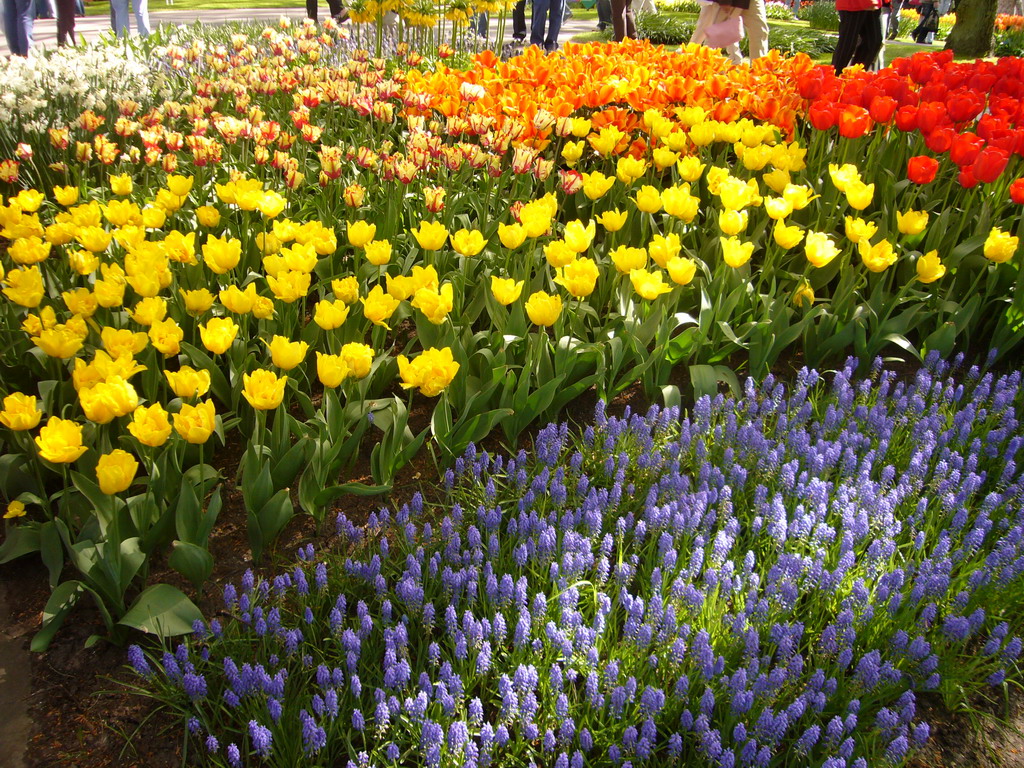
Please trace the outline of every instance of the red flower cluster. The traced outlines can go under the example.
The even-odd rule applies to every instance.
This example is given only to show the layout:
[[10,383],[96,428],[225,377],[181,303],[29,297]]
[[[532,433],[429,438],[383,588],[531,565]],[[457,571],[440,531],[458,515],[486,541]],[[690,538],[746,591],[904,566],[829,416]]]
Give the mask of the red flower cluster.
[[[836,127],[841,137],[852,139],[862,137],[876,126],[893,126],[901,132],[919,132],[929,150],[938,155],[946,155],[959,169],[959,183],[966,188],[995,181],[1003,173],[1013,154],[1024,155],[1024,60],[1008,57],[997,61],[953,62],[951,51],[920,52],[908,58],[898,59],[878,73],[852,72],[838,77],[830,67],[822,66],[798,76],[798,91],[807,104],[808,121],[820,132]],[[920,185],[931,182],[939,166],[925,161],[925,156],[917,156],[908,162],[908,178]]]

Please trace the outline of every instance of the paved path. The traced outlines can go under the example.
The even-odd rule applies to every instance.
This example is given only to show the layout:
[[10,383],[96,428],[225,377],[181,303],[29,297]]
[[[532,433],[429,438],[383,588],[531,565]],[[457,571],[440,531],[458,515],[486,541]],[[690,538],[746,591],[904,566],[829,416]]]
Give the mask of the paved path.
[[[200,20],[204,23],[217,24],[240,20],[257,20],[273,23],[283,15],[299,21],[305,16],[304,8],[296,6],[288,7],[243,10],[239,9],[196,11],[178,11],[158,0],[150,3],[150,21],[154,28],[159,24],[179,25],[184,24],[188,25]],[[110,21],[108,16],[89,16],[76,18],[76,36],[91,41],[98,39],[101,34],[110,30]],[[34,46],[51,49],[56,47],[56,22],[52,19],[38,19],[34,27]],[[596,29],[596,21],[571,19],[563,24],[560,38],[563,42],[577,35]],[[0,34],[0,55],[7,55],[9,51],[4,37]],[[506,21],[506,38],[511,34],[511,18]],[[492,16],[492,35],[497,31],[497,18]],[[326,3],[321,3],[321,15],[327,14]],[[134,30],[134,15],[130,13],[130,22]]]

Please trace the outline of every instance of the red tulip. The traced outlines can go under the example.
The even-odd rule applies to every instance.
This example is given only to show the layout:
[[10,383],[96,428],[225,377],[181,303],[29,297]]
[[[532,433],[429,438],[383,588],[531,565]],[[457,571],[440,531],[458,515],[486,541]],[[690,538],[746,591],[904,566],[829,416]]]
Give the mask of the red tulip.
[[943,154],[950,150],[957,133],[949,127],[935,129],[925,136],[925,144],[931,151],[937,154]]
[[928,156],[919,156],[911,157],[908,162],[907,176],[914,184],[923,185],[930,183],[935,179],[939,166],[938,161]]
[[946,84],[941,82],[931,82],[925,85],[920,89],[919,93],[921,101],[926,102],[944,102],[950,89]]
[[899,105],[897,101],[890,97],[881,95],[873,98],[870,103],[869,110],[870,117],[877,123],[882,124],[888,124],[892,119]]
[[1010,186],[1009,191],[1011,200],[1018,205],[1024,205],[1024,177],[1016,179]]
[[812,103],[808,110],[808,118],[814,128],[820,131],[826,131],[833,127],[836,123],[836,114],[831,104],[827,103]]
[[957,135],[950,149],[950,159],[960,167],[972,165],[980,152],[985,145],[985,141],[972,132],[967,132]]
[[823,66],[807,71],[800,75],[797,81],[797,85],[800,96],[805,99],[812,100],[819,99],[824,91],[824,87],[825,79],[828,73],[835,74],[830,68]]
[[862,107],[847,105],[839,114],[838,118],[839,132],[842,137],[850,139],[858,138],[866,134],[871,127],[871,117],[867,110]]
[[950,118],[944,105],[940,103],[930,102],[922,102],[918,108],[917,113],[917,121],[918,129],[924,134],[929,134],[940,126],[949,125]]
[[895,125],[900,131],[909,132],[916,130],[918,125],[917,120],[918,110],[917,106],[901,106],[897,111],[895,117]]
[[958,182],[962,188],[969,189],[973,188],[979,184],[979,180],[973,174],[971,167],[963,167],[958,176]]
[[946,105],[950,118],[957,123],[962,123],[973,121],[985,109],[985,98],[976,93],[968,91],[959,91],[950,94],[946,100]]
[[980,181],[986,183],[992,183],[1001,175],[1009,160],[1010,155],[1005,150],[990,146],[981,150],[972,167],[973,175]]

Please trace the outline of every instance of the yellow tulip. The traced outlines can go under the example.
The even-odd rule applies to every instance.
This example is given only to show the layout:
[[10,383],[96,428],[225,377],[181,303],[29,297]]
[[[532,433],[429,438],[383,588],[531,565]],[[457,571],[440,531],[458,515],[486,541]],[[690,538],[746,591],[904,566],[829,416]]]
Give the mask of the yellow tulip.
[[574,250],[562,240],[553,240],[544,247],[545,258],[550,266],[557,269],[564,266],[569,263],[577,256],[577,252]]
[[342,301],[338,300],[332,301],[325,300],[317,303],[313,318],[317,325],[325,330],[332,330],[337,328],[344,324],[348,316],[348,306]]
[[524,281],[516,281],[510,278],[501,278],[491,275],[491,290],[492,294],[497,301],[504,306],[508,306],[517,300],[520,296],[524,285]]
[[348,366],[341,355],[335,355],[325,354],[316,351],[317,365],[317,373],[319,381],[326,387],[331,388],[335,388],[339,386],[350,373]]
[[436,222],[421,221],[419,227],[411,230],[412,233],[420,247],[424,250],[437,250],[443,247],[449,236],[448,231],[441,222]]
[[433,348],[425,350],[411,362],[403,355],[399,355],[397,359],[402,388],[415,388],[428,397],[437,396],[450,384],[460,367],[459,363],[455,362],[450,348],[437,349]]
[[498,229],[498,233],[499,239],[503,246],[511,250],[515,250],[521,246],[527,236],[525,228],[517,222],[510,224],[499,224]]
[[150,341],[156,349],[166,357],[171,357],[180,353],[180,344],[184,337],[184,331],[173,318],[168,318],[151,324],[148,334]]
[[877,231],[877,225],[859,218],[845,216],[845,233],[847,238],[856,245],[864,241],[869,241],[873,238]]
[[107,424],[115,419],[132,413],[138,405],[138,395],[133,386],[120,376],[114,376],[99,382],[88,388],[80,390],[78,394],[80,404],[87,419],[97,424]]
[[753,242],[744,242],[735,237],[720,237],[723,253],[723,258],[726,264],[733,268],[738,268],[744,265],[750,260],[754,246]]
[[387,239],[382,240],[374,240],[366,244],[364,249],[364,253],[367,259],[372,265],[381,266],[389,263],[392,255],[392,245]]
[[615,177],[609,177],[598,171],[588,173],[583,173],[583,191],[587,198],[591,200],[597,200],[606,194],[615,183]]
[[349,244],[356,248],[362,248],[368,243],[372,241],[376,233],[376,225],[360,220],[359,221],[349,222],[347,228],[347,233]]
[[100,455],[96,467],[96,473],[100,489],[104,494],[111,495],[119,493],[128,489],[134,480],[139,466],[137,461],[132,455],[121,449],[115,449],[109,453]]
[[444,283],[438,292],[428,288],[421,288],[416,291],[412,304],[414,308],[419,309],[432,324],[439,325],[443,323],[453,308],[453,290],[450,283]]
[[333,280],[331,284],[332,291],[336,299],[341,301],[348,305],[355,303],[359,297],[359,288],[357,279],[353,276]]
[[191,444],[204,444],[216,428],[216,413],[214,404],[212,400],[206,400],[194,406],[190,404],[184,404],[179,412],[173,415],[173,425],[176,432],[187,442]]
[[211,308],[215,298],[211,292],[204,288],[200,289],[192,290],[179,289],[187,311],[197,316],[203,314]]
[[275,298],[286,303],[292,303],[308,296],[312,276],[308,273],[288,270],[275,277],[267,276],[267,282]]
[[1019,238],[1003,231],[998,227],[994,227],[987,237],[983,248],[984,256],[995,264],[1004,263],[1012,259],[1016,253],[1019,242]]
[[212,318],[205,324],[199,326],[200,335],[203,343],[207,350],[216,354],[222,354],[228,350],[238,333],[239,327],[232,318]]
[[700,199],[690,193],[689,187],[685,185],[680,187],[669,187],[662,191],[661,197],[665,212],[688,223],[694,219],[699,211]]
[[652,260],[660,267],[664,269],[669,260],[678,256],[681,250],[681,244],[679,236],[674,233],[670,233],[666,236],[656,234],[647,247],[648,253]]
[[584,298],[592,294],[595,289],[597,280],[599,276],[599,270],[595,261],[585,257],[580,257],[573,260],[557,271],[554,282],[563,287],[575,298]]
[[589,221],[585,226],[581,220],[574,220],[566,223],[563,235],[563,240],[567,246],[575,253],[583,253],[590,247],[596,234],[596,226],[594,221]]
[[704,172],[706,165],[700,161],[699,157],[695,155],[689,155],[680,159],[676,165],[677,172],[683,181],[692,183],[700,179]]
[[641,269],[631,271],[630,276],[631,282],[636,293],[642,298],[646,300],[653,300],[666,293],[671,291],[672,287],[664,282],[663,275],[660,271],[651,272]]
[[6,511],[2,519],[13,519],[24,516],[26,513],[26,508],[23,502],[16,500],[14,500],[9,503]]
[[365,378],[370,373],[374,356],[374,350],[368,345],[356,342],[352,342],[344,345],[341,350],[341,355],[352,376],[357,379]]
[[936,250],[932,250],[919,257],[916,263],[916,271],[918,280],[925,285],[936,281],[942,278],[946,273],[946,267],[942,264],[940,259]]
[[52,463],[70,463],[76,461],[87,449],[82,443],[82,426],[71,420],[67,420],[57,417],[50,417],[46,424],[35,439],[41,457],[45,460]]
[[224,274],[238,265],[241,255],[241,242],[234,238],[220,238],[211,235],[203,246],[202,250],[205,264],[216,274]]
[[473,230],[461,229],[451,235],[450,238],[453,249],[462,256],[471,257],[478,255],[486,245],[486,241],[482,233],[478,230]]
[[856,166],[849,164],[845,164],[841,166],[834,164],[829,164],[828,170],[833,183],[837,190],[845,193],[847,189],[852,183],[861,181],[861,176]]
[[857,210],[864,210],[872,202],[875,186],[874,184],[865,184],[859,181],[857,181],[848,185],[845,191],[846,198],[849,205]]
[[880,273],[896,262],[898,258],[894,251],[891,243],[884,239],[874,246],[868,240],[862,240],[858,243],[858,247],[862,262],[867,269],[874,273]]
[[283,370],[292,370],[303,362],[310,346],[305,341],[291,341],[286,336],[274,335],[268,345],[273,364]]
[[187,365],[182,367],[176,372],[167,370],[163,371],[170,387],[176,396],[185,399],[190,399],[200,397],[207,393],[210,387],[211,379],[210,372],[205,369],[196,370]]
[[255,410],[274,410],[283,402],[284,393],[288,378],[286,375],[279,377],[271,371],[263,369],[258,369],[250,373],[244,373],[242,395]]
[[781,221],[790,215],[793,210],[793,206],[791,202],[782,197],[767,197],[764,201],[765,210],[769,217],[776,221]]
[[685,286],[692,282],[696,274],[696,262],[691,258],[677,256],[669,259],[665,266],[672,281],[679,285]]
[[797,307],[809,307],[813,305],[815,299],[815,295],[812,286],[806,281],[802,281],[795,290],[792,295],[792,303]]
[[171,434],[172,428],[168,413],[159,402],[149,406],[139,406],[134,410],[131,421],[128,426],[128,431],[143,445],[150,447],[160,447],[165,443]]
[[896,212],[897,223],[897,227],[901,234],[912,236],[922,234],[927,226],[929,215],[926,211],[918,211],[910,210],[904,213],[902,212]]
[[231,312],[235,314],[248,314],[252,309],[257,296],[255,283],[251,283],[243,290],[239,289],[237,285],[231,285],[219,292],[219,298],[221,303]]
[[661,210],[662,206],[661,196],[657,188],[649,185],[643,185],[637,193],[635,200],[637,207],[640,211],[652,214],[656,213]]
[[534,324],[542,326],[552,326],[557,319],[562,309],[562,301],[560,296],[547,294],[541,290],[531,295],[525,305],[528,316]]
[[595,218],[608,232],[615,232],[620,230],[624,226],[628,216],[628,212],[616,209],[612,209],[604,212]]
[[162,320],[166,317],[167,309],[167,301],[159,296],[141,299],[129,313],[133,320],[143,326],[152,326],[153,324]]
[[373,288],[366,297],[359,299],[363,305],[363,315],[374,324],[389,328],[386,323],[401,302],[384,292],[379,285]]
[[221,219],[221,213],[216,207],[208,205],[197,207],[196,211],[197,219],[202,226],[209,228],[217,227],[220,223]]
[[133,184],[131,176],[127,174],[120,175],[110,175],[109,180],[112,192],[119,196],[126,196],[131,194],[133,190]]
[[33,429],[38,425],[42,417],[42,413],[37,407],[37,397],[16,392],[3,398],[3,410],[0,410],[0,424],[13,431],[25,431]]
[[641,248],[636,248],[623,245],[611,251],[609,255],[618,272],[625,275],[636,269],[642,269],[646,267],[647,261],[647,254],[645,249]]
[[805,253],[808,260],[813,266],[820,268],[825,266],[833,260],[840,252],[830,237],[822,232],[810,232],[806,234]]
[[619,180],[626,185],[630,185],[644,175],[649,165],[642,159],[625,156],[618,159],[616,166],[616,175]]
[[797,246],[804,239],[804,232],[797,225],[786,225],[784,220],[780,219],[776,223],[773,229],[773,236],[776,243],[784,249],[788,250]]
[[719,229],[726,235],[730,236],[737,235],[746,229],[748,222],[748,212],[727,209],[720,212],[718,219]]

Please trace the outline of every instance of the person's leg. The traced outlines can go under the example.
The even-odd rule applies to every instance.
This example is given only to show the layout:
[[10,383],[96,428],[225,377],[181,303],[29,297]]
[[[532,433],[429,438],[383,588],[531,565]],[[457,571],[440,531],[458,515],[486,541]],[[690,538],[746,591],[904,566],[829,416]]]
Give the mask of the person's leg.
[[76,45],[75,30],[75,0],[56,0],[57,30],[57,42],[58,46],[66,45],[69,37],[72,45]]
[[318,22],[318,0],[306,0],[306,14],[308,18],[315,22]]
[[110,0],[112,23],[112,28],[119,37],[126,37],[129,33],[128,0]]
[[838,11],[839,23],[838,38],[832,60],[832,64],[837,74],[841,73],[850,63],[859,41],[857,34],[857,15],[862,12],[847,11]]
[[894,41],[898,35],[901,22],[901,11],[903,0],[892,0],[888,19],[887,38]]
[[471,29],[479,36],[485,40],[489,38],[489,14],[486,12],[480,12],[474,16],[471,22]]
[[625,33],[627,38],[632,39],[636,39],[637,35],[635,23],[635,17],[633,8],[631,2],[626,2],[624,9]]
[[17,18],[15,0],[3,0],[3,8],[4,16],[3,21],[5,38],[9,49],[12,54],[18,54],[17,31]]
[[526,18],[526,0],[518,0],[513,9],[512,14],[513,36],[514,40],[520,41],[525,39],[527,35]]
[[565,9],[565,0],[550,0],[550,8],[547,31],[544,46],[547,51],[553,51],[557,49],[558,45],[558,38],[562,22]]
[[764,0],[750,0],[749,8],[744,11],[742,15],[744,29],[748,38],[749,48],[749,60],[753,61],[767,55],[769,47],[769,29],[765,4]]
[[598,24],[598,29],[601,31],[612,25],[612,13],[610,0],[597,0]]
[[613,33],[613,41],[620,42],[625,39],[627,30],[626,31],[625,10],[628,6],[629,0],[611,0],[611,6]]
[[150,21],[148,11],[148,0],[132,0],[134,5],[137,31],[140,36],[147,37],[151,34]]
[[535,46],[544,47],[545,37],[545,27],[548,14],[551,7],[555,4],[553,0],[532,0],[531,13],[531,25],[530,44]]
[[717,21],[717,17],[721,6],[716,3],[707,3],[702,4],[690,42],[697,44],[704,44],[706,37],[706,29]]
[[16,33],[19,55],[27,56],[33,44],[34,10],[34,4],[32,0],[16,0],[16,14],[17,18],[16,29]]
[[874,67],[882,45],[881,27],[879,19],[880,10],[858,12],[863,16],[859,21],[858,33],[859,41],[851,63],[864,65],[865,69],[870,69]]

